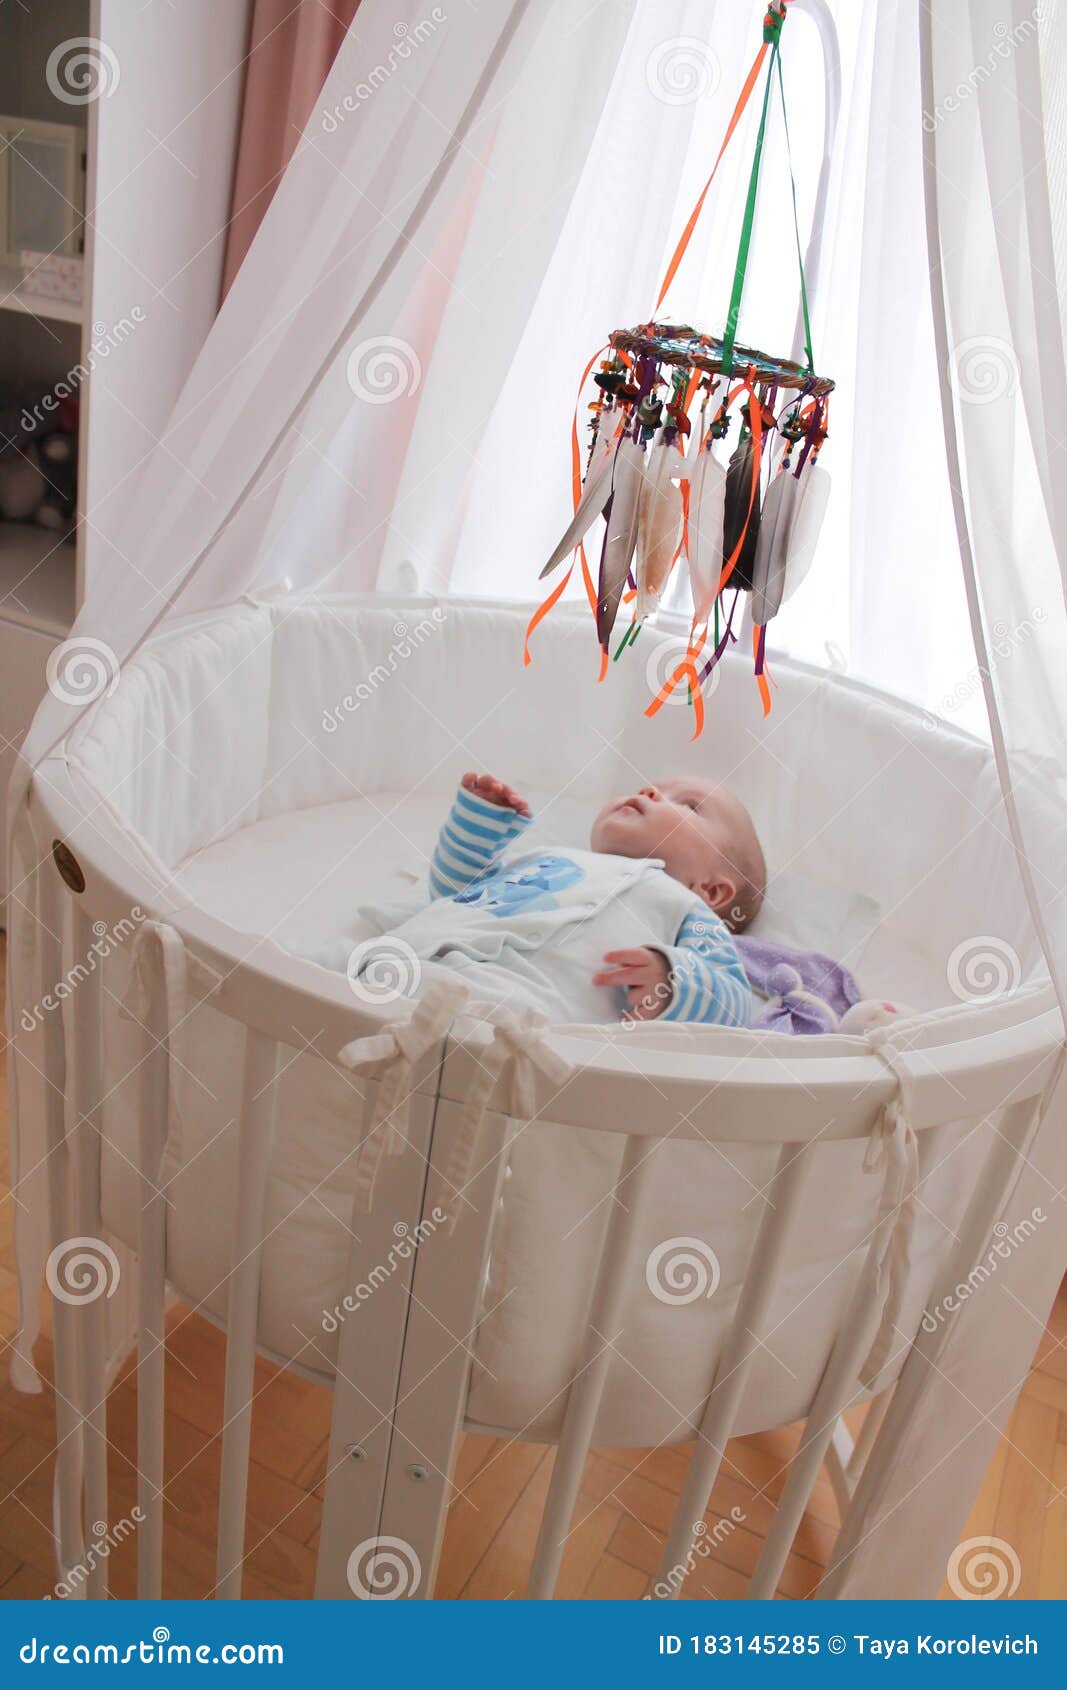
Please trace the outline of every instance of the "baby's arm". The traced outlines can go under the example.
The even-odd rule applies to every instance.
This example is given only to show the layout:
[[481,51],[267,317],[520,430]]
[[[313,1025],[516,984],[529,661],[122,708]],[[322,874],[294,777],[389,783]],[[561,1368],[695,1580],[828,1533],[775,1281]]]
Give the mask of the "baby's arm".
[[750,1023],[751,991],[731,934],[723,921],[700,901],[695,901],[693,908],[683,920],[673,946],[663,952],[669,965],[672,996],[660,1019],[668,1021],[710,1023],[742,1028]]
[[449,897],[464,889],[494,868],[507,847],[529,824],[532,818],[527,803],[509,787],[492,777],[468,774],[463,777],[449,816],[440,832],[431,865],[429,879],[431,895],[436,898]]
[[608,953],[603,960],[613,968],[594,976],[594,984],[619,986],[627,990],[630,1017],[641,1020],[660,1019],[673,1022],[694,1022],[740,1027],[749,1025],[751,992],[731,936],[724,923],[701,902],[696,900],[670,947],[648,947]]

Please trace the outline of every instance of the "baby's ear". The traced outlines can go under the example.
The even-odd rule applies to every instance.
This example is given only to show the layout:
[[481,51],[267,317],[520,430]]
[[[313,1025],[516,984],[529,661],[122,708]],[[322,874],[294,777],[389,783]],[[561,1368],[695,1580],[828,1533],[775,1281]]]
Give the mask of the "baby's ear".
[[725,918],[731,906],[737,903],[737,888],[735,882],[726,877],[718,877],[696,885],[692,888],[703,900],[713,912]]

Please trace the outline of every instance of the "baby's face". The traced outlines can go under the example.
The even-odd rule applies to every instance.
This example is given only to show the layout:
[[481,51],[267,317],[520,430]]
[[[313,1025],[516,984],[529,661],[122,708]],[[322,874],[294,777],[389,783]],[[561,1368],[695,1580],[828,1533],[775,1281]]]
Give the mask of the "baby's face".
[[725,910],[734,900],[739,880],[740,849],[735,846],[744,812],[731,794],[709,782],[693,777],[681,777],[642,787],[632,795],[610,801],[598,814],[592,826],[590,841],[592,850],[634,858],[661,858],[669,874],[705,898],[713,910]]

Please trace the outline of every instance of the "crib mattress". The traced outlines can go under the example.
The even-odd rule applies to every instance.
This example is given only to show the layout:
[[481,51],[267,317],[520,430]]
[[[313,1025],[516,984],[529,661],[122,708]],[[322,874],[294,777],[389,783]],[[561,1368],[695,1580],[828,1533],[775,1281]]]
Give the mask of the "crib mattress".
[[[637,1250],[635,1276],[597,1430],[599,1442],[620,1445],[682,1440],[691,1434],[729,1324],[777,1155],[774,1150],[678,1143],[663,1144]],[[468,1412],[471,1422],[546,1439],[556,1434],[580,1347],[585,1311],[622,1149],[622,1138],[538,1122],[523,1127],[512,1144],[474,1356]],[[309,958],[345,948],[369,932],[357,914],[361,903],[407,894],[424,865],[441,818],[441,794],[375,794],[267,817],[188,857],[178,876],[192,903]],[[351,1237],[351,1152],[361,1130],[362,1108],[349,1076],[293,1050],[282,1075],[262,1274],[259,1341],[278,1357],[330,1377],[338,1343],[327,1316],[342,1301]],[[739,1429],[754,1430],[793,1419],[809,1400],[854,1276],[847,1251],[867,1234],[876,1214],[878,1181],[862,1172],[862,1145],[823,1146],[770,1335],[746,1388]],[[174,1075],[180,1124],[180,1164],[169,1186],[168,1275],[181,1294],[223,1318],[236,1185],[235,1147],[242,1031],[205,1005],[182,1027]],[[936,1003],[937,975],[909,945],[888,935],[872,908],[825,885],[793,880],[761,919],[764,932],[825,948],[836,932],[867,990]],[[136,1097],[120,1084],[112,1099],[104,1171],[105,1221],[133,1244]],[[921,1261],[958,1220],[970,1166],[982,1152],[973,1139],[965,1145],[944,1144],[945,1172],[926,1187],[910,1318],[917,1319],[927,1280]],[[584,837],[589,805],[567,796],[542,805],[541,835],[560,841]],[[107,1038],[121,1046],[131,1029],[109,1008]],[[116,1047],[116,1072],[131,1066]]]

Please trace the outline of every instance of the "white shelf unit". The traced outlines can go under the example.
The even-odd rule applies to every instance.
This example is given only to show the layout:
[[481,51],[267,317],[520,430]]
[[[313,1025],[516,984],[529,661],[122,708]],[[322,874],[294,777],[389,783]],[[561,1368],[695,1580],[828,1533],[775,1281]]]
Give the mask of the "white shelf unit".
[[[86,221],[82,303],[46,298],[21,286],[21,268],[11,254],[0,258],[0,405],[61,387],[77,394],[79,406],[78,520],[71,540],[33,523],[0,521],[0,827],[6,835],[5,800],[10,768],[45,687],[47,656],[68,636],[88,583],[127,565],[125,525],[140,466],[158,438],[217,311],[248,38],[248,0],[184,0],[181,7],[132,5],[129,0],[21,0],[17,7],[0,7],[0,113],[83,126],[86,152]],[[103,45],[103,56],[120,69],[103,96],[82,104],[57,103],[44,75],[49,55],[59,44],[81,38]],[[107,357],[93,354],[107,335]],[[0,897],[7,891],[0,865]]]
[[67,636],[76,612],[76,546],[73,540],[31,523],[0,523],[0,618],[22,627],[28,627],[61,640]]

